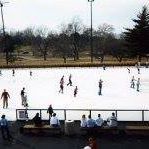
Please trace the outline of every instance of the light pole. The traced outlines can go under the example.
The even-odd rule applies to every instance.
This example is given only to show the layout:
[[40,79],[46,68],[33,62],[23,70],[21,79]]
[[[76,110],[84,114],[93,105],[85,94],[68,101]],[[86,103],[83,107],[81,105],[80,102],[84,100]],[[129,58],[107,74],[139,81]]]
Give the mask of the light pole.
[[[4,21],[3,12],[3,4],[5,4],[0,1],[1,13],[2,23],[3,37],[4,38],[3,41],[3,47],[6,53],[6,62],[8,66],[8,49],[6,47],[6,42],[5,29]],[[5,3],[6,3],[6,2],[5,1]]]
[[90,35],[91,33],[90,41],[91,55],[91,62],[93,62],[93,40],[92,27],[92,3],[95,1],[93,0],[88,0],[89,3],[90,1],[90,6],[91,20],[91,26],[90,33],[91,31]]

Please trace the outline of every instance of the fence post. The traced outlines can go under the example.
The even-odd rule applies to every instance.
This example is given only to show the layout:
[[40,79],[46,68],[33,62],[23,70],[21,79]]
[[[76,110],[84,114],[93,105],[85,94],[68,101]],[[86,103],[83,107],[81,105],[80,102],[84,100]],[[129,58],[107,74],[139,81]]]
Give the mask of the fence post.
[[117,118],[117,110],[115,110],[115,114]]
[[17,112],[18,110],[16,108],[16,120],[18,120],[18,116]]
[[142,110],[142,120],[144,123],[144,110]]
[[66,109],[64,109],[64,120],[66,120]]
[[91,117],[91,110],[89,110],[89,114]]
[[40,108],[40,116],[42,120],[42,113]]

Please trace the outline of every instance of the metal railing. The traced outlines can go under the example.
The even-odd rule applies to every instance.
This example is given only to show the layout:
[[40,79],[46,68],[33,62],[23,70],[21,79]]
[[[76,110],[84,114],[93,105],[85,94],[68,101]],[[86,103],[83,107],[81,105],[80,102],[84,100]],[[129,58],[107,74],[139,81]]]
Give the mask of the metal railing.
[[[129,112],[129,114],[133,112],[139,112],[139,114],[141,114],[140,120],[139,121],[147,121],[147,120],[145,120],[145,113],[148,115],[148,121],[149,120],[149,112],[148,114],[147,113],[149,110],[145,110],[131,109],[54,109],[54,111],[55,113],[59,111],[60,111],[64,114],[62,114],[63,116],[63,120],[66,120],[67,118],[67,113],[70,112],[71,112],[71,113],[73,117],[73,113],[74,111],[77,112],[75,111],[80,112],[87,112],[88,116],[90,113],[91,117],[93,113],[96,112],[114,112],[117,118],[120,119],[120,112]],[[27,113],[34,111],[35,113],[35,111],[39,113],[41,118],[42,118],[43,114],[43,113],[47,111],[47,109],[27,109]],[[23,111],[24,110],[25,112],[25,109],[16,109],[16,120],[19,120],[20,119],[18,113],[19,115],[19,111]],[[29,119],[31,119],[30,116]],[[126,120],[127,122],[127,119]]]

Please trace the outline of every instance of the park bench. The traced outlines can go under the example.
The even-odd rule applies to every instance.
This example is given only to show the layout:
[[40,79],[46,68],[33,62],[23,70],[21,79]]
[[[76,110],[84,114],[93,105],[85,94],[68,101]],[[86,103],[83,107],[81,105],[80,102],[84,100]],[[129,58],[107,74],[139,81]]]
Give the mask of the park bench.
[[120,126],[119,126],[116,128],[103,127],[99,128],[97,127],[91,128],[83,127],[85,128],[80,128],[81,132],[82,135],[91,134],[96,134],[94,135],[102,134],[106,134],[119,135],[117,134],[122,135],[122,134],[125,135],[123,134],[128,135],[149,135],[149,126],[141,126],[143,125],[134,126],[136,125],[132,126],[127,126],[127,125],[122,127]]
[[113,134],[114,135],[119,133],[119,128],[113,127],[114,128],[110,127],[100,127],[102,128],[96,127],[91,128],[85,127],[81,127],[80,130],[82,135],[91,134],[97,135],[95,134],[99,135],[97,134]]
[[49,125],[45,125],[47,124],[40,126],[36,126],[33,124],[26,124],[28,125],[24,125],[23,128],[23,133],[26,134],[41,134],[45,135],[43,134],[48,135],[60,135],[61,133],[61,128],[59,127],[53,127]]
[[149,126],[125,126],[125,133],[128,135],[149,135]]

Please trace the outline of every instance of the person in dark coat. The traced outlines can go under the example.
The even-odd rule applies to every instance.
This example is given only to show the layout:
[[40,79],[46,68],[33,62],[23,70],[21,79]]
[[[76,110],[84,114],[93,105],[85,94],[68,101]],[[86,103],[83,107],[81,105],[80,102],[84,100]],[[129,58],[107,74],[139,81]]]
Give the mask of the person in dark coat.
[[59,94],[60,92],[63,93],[64,87],[64,76],[62,76],[62,78],[60,80],[60,87]]
[[68,87],[68,85],[72,86],[72,79],[71,81],[72,75],[70,73],[69,77],[69,81],[67,85]]
[[50,119],[51,118],[53,113],[54,113],[53,110],[52,105],[50,104],[47,110],[47,112],[49,115],[49,121]]
[[42,121],[40,115],[39,117],[39,113],[36,113],[35,117],[32,119],[36,127],[37,126],[41,126],[42,125]]
[[74,97],[76,97],[78,91],[78,87],[76,86],[74,90]]
[[99,95],[102,95],[102,86],[103,82],[100,78],[99,83]]

